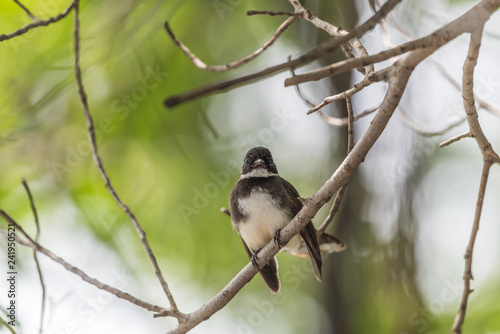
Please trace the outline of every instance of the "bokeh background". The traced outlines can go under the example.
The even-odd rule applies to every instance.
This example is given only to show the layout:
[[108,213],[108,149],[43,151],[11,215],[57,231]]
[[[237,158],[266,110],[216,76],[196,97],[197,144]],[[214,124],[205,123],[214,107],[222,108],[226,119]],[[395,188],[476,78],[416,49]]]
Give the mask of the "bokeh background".
[[[281,175],[293,183],[304,198],[313,194],[340,164],[346,152],[346,129],[329,126],[316,115],[306,116],[307,108],[292,88],[283,88],[286,72],[229,92],[189,102],[167,111],[161,103],[168,96],[237,74],[243,74],[297,56],[329,37],[306,22],[295,22],[272,48],[248,66],[231,73],[208,73],[196,68],[168,37],[162,26],[166,20],[180,39],[209,64],[224,64],[245,56],[265,42],[285,18],[245,15],[247,10],[292,10],[287,1],[240,0],[100,1],[90,0],[81,2],[82,69],[101,154],[114,186],[141,222],[182,312],[192,311],[211,298],[249,261],[238,237],[220,208],[228,206],[228,195],[239,176],[239,167],[247,149],[260,144],[271,149]],[[324,283],[316,282],[308,260],[279,254],[282,291],[274,297],[257,276],[223,309],[191,332],[195,333],[447,333],[453,321],[462,290],[463,256],[471,228],[481,170],[481,154],[470,138],[441,149],[439,142],[468,130],[465,122],[441,136],[422,136],[413,131],[399,109],[366,159],[351,180],[339,213],[327,231],[347,241],[347,251],[324,258]],[[0,43],[0,206],[33,234],[36,228],[20,178],[27,178],[33,192],[41,222],[40,243],[92,276],[155,304],[168,305],[132,225],[107,192],[91,157],[73,72],[73,13],[59,22]],[[151,313],[104,293],[40,254],[47,291],[44,333],[164,333],[176,323],[173,319],[153,319]],[[500,173],[497,166],[492,167],[473,263],[474,282],[464,329],[465,333],[499,333],[500,246]],[[437,131],[464,117],[460,93],[429,60],[419,65],[412,76],[402,100],[403,110],[430,131]],[[394,19],[412,35],[424,36],[460,15],[475,3],[471,1],[425,1],[405,0],[394,12]],[[41,290],[31,251],[18,244],[18,333],[38,333]],[[500,65],[498,61],[500,17],[496,13],[487,24],[476,74],[476,94],[494,105],[500,105]],[[304,5],[334,24],[349,29],[372,15],[368,1],[333,1],[307,0]],[[469,39],[463,35],[436,52],[433,57],[459,81]],[[345,89],[362,77],[353,72],[303,86],[304,93],[316,102]],[[8,33],[31,22],[25,13],[11,0],[0,3],[0,33]],[[355,114],[379,104],[385,92],[385,83],[374,84],[353,98]],[[69,0],[22,1],[38,18],[47,18],[63,11],[69,4]],[[500,147],[499,117],[480,109],[480,121],[495,149]],[[380,27],[361,38],[371,54],[386,48]],[[341,103],[325,107],[325,113],[338,117],[346,116],[345,105]],[[389,22],[387,35],[395,44],[408,39]],[[342,58],[342,54],[337,53],[305,67],[299,73]],[[355,123],[355,138],[359,138],[370,122],[371,115]],[[0,305],[4,313],[7,305],[5,280],[1,279]],[[318,227],[328,213],[328,203],[313,220]],[[6,268],[6,251],[0,251],[0,268]],[[6,249],[6,239],[1,237],[1,249]],[[375,67],[391,65],[389,60]]]

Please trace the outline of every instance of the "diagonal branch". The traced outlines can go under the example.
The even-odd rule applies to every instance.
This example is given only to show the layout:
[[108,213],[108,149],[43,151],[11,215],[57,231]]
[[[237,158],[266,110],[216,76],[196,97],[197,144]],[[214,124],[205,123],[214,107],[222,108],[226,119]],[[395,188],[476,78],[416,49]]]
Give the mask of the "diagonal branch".
[[38,18],[30,12],[31,11],[18,0],[13,0],[20,8],[24,10],[27,15],[33,20],[38,20]]
[[74,34],[75,48],[75,63],[74,67],[77,86],[83,111],[86,121],[88,135],[94,161],[105,183],[107,189],[113,198],[131,220],[138,234],[149,259],[153,266],[156,275],[170,303],[170,307],[174,310],[178,310],[172,294],[162,274],[156,259],[146,237],[146,234],[135,216],[129,208],[120,198],[112,185],[109,177],[105,169],[101,158],[99,154],[96,140],[93,120],[88,107],[87,98],[83,84],[80,66],[80,48],[79,1],[77,0],[75,4],[75,26]]
[[317,111],[321,109],[325,106],[339,100],[352,98],[351,97],[355,94],[375,82],[384,81],[382,80],[386,79],[378,75],[377,76],[378,72],[373,72],[365,75],[363,79],[351,88],[344,91],[335,95],[327,97],[319,104],[315,106],[307,112],[308,115]]
[[[16,240],[21,244],[43,254],[63,266],[69,271],[79,276],[88,283],[102,290],[104,290],[112,294],[121,299],[126,300],[133,304],[150,311],[155,312],[166,312],[167,310],[158,306],[145,302],[129,294],[111,286],[101,282],[98,280],[89,276],[80,269],[70,264],[41,245],[32,239],[16,221],[10,217],[7,213],[0,209],[0,215],[9,223],[15,226],[15,228],[27,239],[25,240],[16,235]],[[0,230],[3,234],[7,233],[3,230]]]
[[[39,330],[40,334],[43,332],[43,324],[45,311],[46,299],[46,289],[41,269],[38,259],[36,250],[33,250],[33,255],[34,259],[37,269],[42,290],[42,299],[40,321],[40,328]],[[22,183],[27,193],[29,199],[32,212],[33,212],[36,228],[35,242],[38,243],[40,232],[40,227],[39,220],[36,208],[33,197],[30,190],[29,186],[26,180],[22,178]]]
[[34,28],[41,26],[46,26],[52,23],[54,23],[66,17],[73,8],[78,0],[74,0],[66,10],[62,13],[56,16],[50,18],[46,20],[37,20],[13,32],[9,34],[0,34],[0,42],[6,40],[19,36],[25,33]]

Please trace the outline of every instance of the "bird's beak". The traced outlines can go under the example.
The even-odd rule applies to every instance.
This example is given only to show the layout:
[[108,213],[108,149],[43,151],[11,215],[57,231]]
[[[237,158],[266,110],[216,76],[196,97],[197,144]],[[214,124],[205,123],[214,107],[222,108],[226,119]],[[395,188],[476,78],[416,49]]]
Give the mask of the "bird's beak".
[[260,158],[256,160],[252,165],[253,169],[254,168],[258,166],[262,166],[265,167],[265,162],[261,159]]

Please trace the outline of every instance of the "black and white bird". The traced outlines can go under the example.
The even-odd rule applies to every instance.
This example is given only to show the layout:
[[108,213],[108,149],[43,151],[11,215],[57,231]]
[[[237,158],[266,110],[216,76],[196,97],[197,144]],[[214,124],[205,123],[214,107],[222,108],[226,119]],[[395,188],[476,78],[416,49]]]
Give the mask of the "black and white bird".
[[[254,264],[258,251],[273,239],[279,243],[279,231],[289,223],[301,209],[303,205],[299,194],[292,184],[280,177],[270,151],[264,147],[254,147],[246,154],[239,179],[230,194],[230,203],[232,224],[242,239],[246,252]],[[310,256],[315,276],[320,282],[322,278],[322,263],[321,252],[328,253],[342,251],[345,247],[345,243],[341,240],[323,232],[318,243],[317,233],[313,223],[309,222],[304,228],[285,245],[282,249],[299,256],[303,255]],[[277,293],[280,289],[280,283],[278,273],[278,263],[275,256],[269,263],[258,270],[272,292]],[[307,247],[307,253],[303,249]]]

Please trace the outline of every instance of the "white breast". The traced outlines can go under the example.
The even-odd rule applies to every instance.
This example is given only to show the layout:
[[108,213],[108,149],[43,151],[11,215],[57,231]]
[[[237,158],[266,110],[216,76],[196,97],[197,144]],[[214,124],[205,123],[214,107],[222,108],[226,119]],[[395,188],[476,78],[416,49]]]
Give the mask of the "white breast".
[[[238,224],[237,228],[239,233],[249,248],[255,251],[261,248],[274,238],[275,231],[286,226],[291,220],[288,214],[279,209],[277,205],[273,200],[269,193],[261,188],[254,188],[249,196],[238,200],[239,209],[248,219]],[[302,239],[298,234],[283,248],[290,251],[298,248]]]

